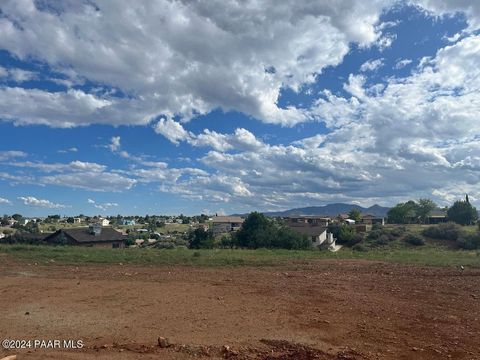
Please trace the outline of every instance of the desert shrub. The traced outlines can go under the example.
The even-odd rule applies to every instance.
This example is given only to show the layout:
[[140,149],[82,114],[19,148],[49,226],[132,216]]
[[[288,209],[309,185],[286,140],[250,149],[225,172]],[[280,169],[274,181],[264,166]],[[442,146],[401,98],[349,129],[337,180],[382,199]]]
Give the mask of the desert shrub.
[[425,245],[425,242],[423,238],[418,235],[412,234],[408,234],[404,239],[408,244],[416,246],[420,246]]
[[459,247],[463,249],[469,250],[480,249],[480,233],[475,233],[477,234],[464,234],[459,237],[456,242]]
[[170,241],[173,243],[177,248],[177,246],[181,246],[188,247],[188,240],[181,238],[180,238],[176,237],[178,238],[172,238],[174,239]]
[[367,239],[370,240],[375,240],[379,238],[383,233],[383,230],[379,229],[375,230],[373,230],[367,235]]
[[385,227],[382,224],[378,223],[374,223],[372,226],[372,230],[381,230]]
[[449,240],[456,241],[462,234],[462,230],[461,226],[457,224],[452,222],[440,224],[433,226],[431,226],[423,230],[422,234],[427,237],[436,239]]
[[356,233],[358,234],[354,234],[354,236],[345,244],[348,246],[352,247],[364,241],[364,235],[360,233]]
[[381,234],[374,242],[375,245],[380,246],[387,245],[389,243],[390,239],[390,237],[386,234]]
[[170,241],[160,241],[156,243],[155,242],[155,247],[161,249],[174,249],[176,247],[174,243]]
[[390,232],[391,236],[396,237],[400,237],[404,235],[406,231],[405,227],[401,226],[403,227],[396,227],[391,229]]
[[363,244],[359,243],[356,244],[351,248],[355,251],[363,252],[367,251],[367,249]]

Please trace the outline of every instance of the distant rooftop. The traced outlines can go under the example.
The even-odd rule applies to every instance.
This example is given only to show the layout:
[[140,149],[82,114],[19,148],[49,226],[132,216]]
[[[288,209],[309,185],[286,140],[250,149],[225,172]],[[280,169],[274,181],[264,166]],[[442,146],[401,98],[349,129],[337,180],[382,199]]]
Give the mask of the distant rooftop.
[[245,220],[238,216],[216,216],[212,218],[212,221],[215,223],[243,223],[243,221]]

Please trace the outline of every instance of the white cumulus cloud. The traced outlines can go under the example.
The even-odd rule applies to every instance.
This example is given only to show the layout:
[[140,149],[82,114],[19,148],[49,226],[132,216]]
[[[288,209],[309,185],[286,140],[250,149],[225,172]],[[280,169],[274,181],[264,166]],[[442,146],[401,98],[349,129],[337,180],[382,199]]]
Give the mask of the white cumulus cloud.
[[39,199],[35,197],[31,196],[21,196],[23,197],[18,197],[19,200],[22,200],[25,205],[40,207],[49,208],[64,208],[67,206],[60,204],[54,203],[48,200],[43,199]]

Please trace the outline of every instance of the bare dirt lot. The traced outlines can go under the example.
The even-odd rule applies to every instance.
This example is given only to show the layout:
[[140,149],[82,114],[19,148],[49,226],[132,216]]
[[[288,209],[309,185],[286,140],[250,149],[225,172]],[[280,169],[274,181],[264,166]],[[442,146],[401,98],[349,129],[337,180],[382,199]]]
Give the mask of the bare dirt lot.
[[[0,339],[81,339],[85,345],[82,349],[46,349],[0,350],[0,357],[17,354],[17,359],[189,359],[197,358],[273,359],[480,359],[480,269],[471,269],[420,267],[353,260],[319,260],[300,267],[262,268],[233,267],[229,268],[211,268],[108,265],[37,265],[2,256],[0,260]],[[158,346],[158,337],[168,337],[169,347]]]

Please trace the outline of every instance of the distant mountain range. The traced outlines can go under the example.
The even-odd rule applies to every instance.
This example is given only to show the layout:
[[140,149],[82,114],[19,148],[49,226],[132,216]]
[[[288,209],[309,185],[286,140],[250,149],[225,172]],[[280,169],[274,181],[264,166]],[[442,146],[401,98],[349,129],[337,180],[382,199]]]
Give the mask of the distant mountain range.
[[366,214],[370,214],[376,216],[381,216],[385,217],[387,213],[390,208],[380,206],[376,204],[372,206],[367,208],[357,205],[353,204],[339,203],[335,203],[322,206],[315,206],[291,209],[289,210],[274,212],[265,212],[264,214],[268,216],[288,216],[311,215],[316,215],[335,216],[339,214],[347,213],[353,209],[358,209],[361,213]]

